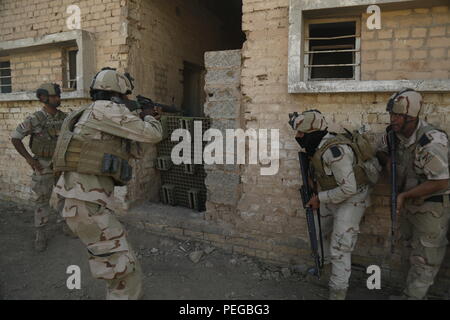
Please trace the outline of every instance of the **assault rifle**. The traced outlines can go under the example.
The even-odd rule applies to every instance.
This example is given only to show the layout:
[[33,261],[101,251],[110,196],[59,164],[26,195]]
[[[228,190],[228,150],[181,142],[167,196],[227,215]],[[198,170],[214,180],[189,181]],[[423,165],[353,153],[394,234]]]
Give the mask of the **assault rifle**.
[[390,162],[391,172],[390,176],[391,192],[391,253],[394,253],[395,233],[397,221],[397,197],[398,193],[397,178],[397,170],[396,147],[396,139],[395,134],[393,129],[388,129],[387,133],[390,158]]
[[127,107],[130,111],[134,111],[138,109],[144,110],[149,109],[153,109],[156,107],[160,107],[162,108],[162,112],[169,113],[177,113],[182,112],[174,106],[175,105],[170,106],[154,102],[149,98],[145,97],[141,95],[138,95],[136,101],[132,100],[126,100],[123,102]]
[[310,179],[310,162],[307,154],[303,152],[298,153],[299,158],[301,174],[302,178],[302,185],[300,189],[300,193],[302,201],[303,206],[306,212],[306,217],[309,237],[310,241],[311,249],[311,254],[315,262],[315,267],[311,272],[320,279],[320,271],[323,267],[323,259],[324,255],[323,246],[323,241],[321,228],[320,213],[320,209],[317,209],[317,215],[319,234],[319,238],[321,250],[321,257],[319,254],[319,247],[313,209],[305,205],[309,202],[309,201],[313,195],[313,191],[309,183]]

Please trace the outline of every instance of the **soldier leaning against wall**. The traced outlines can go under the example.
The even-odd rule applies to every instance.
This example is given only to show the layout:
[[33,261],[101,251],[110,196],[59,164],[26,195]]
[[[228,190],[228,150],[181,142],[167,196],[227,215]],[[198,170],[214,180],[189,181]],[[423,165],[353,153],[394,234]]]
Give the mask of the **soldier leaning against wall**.
[[[409,260],[410,266],[405,287],[401,296],[392,296],[391,299],[424,299],[438,272],[442,263],[448,242],[446,237],[450,216],[449,193],[449,150],[447,134],[419,118],[423,102],[421,94],[411,89],[404,89],[393,95],[388,102],[387,110],[390,114],[391,125],[386,129],[394,131],[396,149],[398,190],[397,203],[397,213],[400,217],[400,238],[405,246],[410,249]],[[380,149],[377,155],[383,165],[389,164],[387,133],[382,137]]]
[[[379,166],[372,153],[366,163],[362,164],[364,158],[360,151],[356,152],[355,146],[352,141],[342,135],[328,132],[325,118],[318,110],[308,110],[290,120],[297,133],[296,140],[309,156],[320,191],[312,197],[306,205],[315,210],[320,208],[320,219],[324,236],[324,255],[322,259],[325,266],[325,277],[329,277],[330,300],[345,300],[351,273],[351,254],[355,247],[359,231],[360,222],[366,208],[371,204],[369,195],[372,183],[378,179]],[[367,169],[361,169],[367,165]]]
[[[38,88],[36,92],[37,97],[43,104],[43,108],[29,116],[12,132],[11,137],[12,144],[19,153],[27,162],[33,170],[32,179],[32,189],[36,196],[36,206],[34,214],[34,224],[36,228],[36,235],[34,246],[37,251],[44,251],[47,243],[48,229],[48,222],[51,210],[49,203],[50,197],[54,186],[56,182],[51,165],[51,161],[62,124],[67,115],[58,109],[61,103],[60,97],[61,93],[59,85],[52,83],[45,83]],[[31,155],[27,150],[21,140],[30,134],[30,143]],[[67,235],[66,227],[64,223],[64,231]]]

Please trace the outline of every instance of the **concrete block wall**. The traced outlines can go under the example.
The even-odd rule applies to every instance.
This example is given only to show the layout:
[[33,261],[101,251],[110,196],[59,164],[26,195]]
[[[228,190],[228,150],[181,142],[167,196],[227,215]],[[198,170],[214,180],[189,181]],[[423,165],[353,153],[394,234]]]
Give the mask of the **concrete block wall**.
[[[207,52],[205,55],[205,64],[207,69],[205,91],[207,96],[204,108],[205,115],[211,118],[211,128],[217,129],[221,131],[223,137],[226,137],[226,129],[237,129],[241,127],[240,123],[241,115],[241,94],[239,89],[240,85],[241,65],[241,50],[232,50],[230,51]],[[205,183],[208,191],[207,196],[207,219],[216,221],[219,220],[229,222],[235,224],[235,214],[241,191],[240,187],[241,183],[240,178],[240,165],[234,164],[225,164],[225,158],[223,164],[204,165],[207,175]],[[225,138],[223,148],[225,157]]]

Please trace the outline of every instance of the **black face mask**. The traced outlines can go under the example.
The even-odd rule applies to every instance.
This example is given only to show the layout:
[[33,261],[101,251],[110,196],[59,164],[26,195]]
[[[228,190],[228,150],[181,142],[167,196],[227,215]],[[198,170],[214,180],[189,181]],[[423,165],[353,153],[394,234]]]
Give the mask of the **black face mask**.
[[322,138],[329,132],[325,130],[323,131],[316,131],[311,133],[307,133],[301,138],[295,138],[301,147],[305,149],[307,154],[311,157],[313,156],[316,150],[322,139]]
[[299,145],[303,148],[305,148],[304,139],[305,138],[301,138],[297,137],[295,139]]

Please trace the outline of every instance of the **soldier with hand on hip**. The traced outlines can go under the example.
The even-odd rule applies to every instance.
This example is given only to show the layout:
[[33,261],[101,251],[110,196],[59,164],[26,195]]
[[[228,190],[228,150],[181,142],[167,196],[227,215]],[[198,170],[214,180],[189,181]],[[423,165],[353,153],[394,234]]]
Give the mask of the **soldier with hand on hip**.
[[[49,203],[53,188],[56,182],[51,165],[52,158],[62,124],[67,114],[58,109],[61,103],[61,91],[58,84],[50,83],[45,83],[38,88],[36,92],[36,96],[43,105],[42,109],[27,117],[11,134],[11,141],[17,151],[27,162],[33,170],[32,179],[32,189],[36,196],[36,207],[34,215],[34,224],[36,228],[36,235],[34,246],[37,251],[44,251],[47,244],[48,230],[48,222],[51,209]],[[29,135],[30,141],[29,146],[31,150],[31,154],[27,151],[21,139]]]

